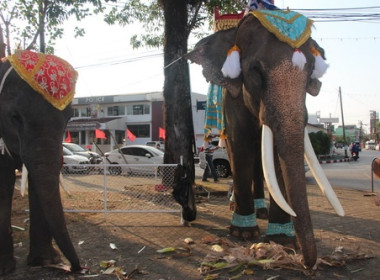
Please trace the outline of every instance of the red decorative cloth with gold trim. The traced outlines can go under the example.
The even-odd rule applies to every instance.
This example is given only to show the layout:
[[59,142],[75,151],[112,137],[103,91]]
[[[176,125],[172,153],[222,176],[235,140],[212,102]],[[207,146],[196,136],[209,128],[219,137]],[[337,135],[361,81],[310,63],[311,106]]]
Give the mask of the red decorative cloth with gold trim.
[[7,58],[10,62],[12,66],[22,79],[26,81],[34,90],[38,92],[50,103],[57,109],[62,110],[71,102],[75,93],[75,86],[78,74],[70,64],[61,58],[49,54],[37,53],[27,50],[19,51]]

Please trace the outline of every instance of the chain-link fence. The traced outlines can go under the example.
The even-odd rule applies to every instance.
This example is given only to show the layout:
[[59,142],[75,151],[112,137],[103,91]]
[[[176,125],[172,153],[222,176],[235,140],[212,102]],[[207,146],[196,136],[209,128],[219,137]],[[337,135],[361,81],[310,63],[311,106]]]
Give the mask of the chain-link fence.
[[174,184],[174,174],[177,165],[173,164],[158,165],[144,164],[121,164],[115,165],[111,164],[89,165],[82,164],[72,165],[67,164],[62,168],[61,187],[63,188],[62,195],[63,206],[66,212],[99,212],[110,213],[133,212],[181,212],[181,207],[174,199],[172,195]]

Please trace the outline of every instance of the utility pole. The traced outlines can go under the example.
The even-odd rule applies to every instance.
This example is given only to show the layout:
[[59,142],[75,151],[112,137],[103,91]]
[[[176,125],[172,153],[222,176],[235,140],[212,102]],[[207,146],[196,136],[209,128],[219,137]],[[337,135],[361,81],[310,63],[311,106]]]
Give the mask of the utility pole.
[[[347,145],[346,140],[345,132],[344,117],[342,102],[341,87],[339,87],[340,107],[341,105],[341,114],[342,122],[343,132],[344,146],[346,146]],[[348,158],[347,151],[346,147],[344,150],[345,152],[345,158]]]

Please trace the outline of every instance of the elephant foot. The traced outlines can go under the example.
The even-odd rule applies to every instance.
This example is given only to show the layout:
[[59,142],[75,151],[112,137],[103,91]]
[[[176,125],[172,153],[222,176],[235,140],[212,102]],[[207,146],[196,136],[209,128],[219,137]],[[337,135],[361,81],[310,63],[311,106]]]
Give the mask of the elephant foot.
[[0,275],[5,275],[10,273],[14,271],[16,266],[16,261],[12,253],[8,254],[7,254],[0,256]]
[[30,252],[27,259],[27,264],[31,266],[45,266],[54,264],[58,264],[62,263],[61,257],[58,251],[53,248],[50,249],[43,253],[39,252],[39,254]]
[[71,272],[81,274],[87,274],[89,272],[89,268],[87,267],[82,267],[79,262],[76,264],[71,264]]
[[256,214],[256,217],[259,219],[268,220],[268,216],[269,216],[267,208],[259,208],[255,210]]
[[264,242],[268,243],[271,241],[284,246],[285,247],[290,248],[298,251],[299,247],[295,236],[288,236],[284,234],[279,234],[277,235],[266,235],[265,239],[264,237]]
[[245,239],[243,240],[247,240],[258,239],[260,236],[260,231],[258,226],[250,227],[240,227],[232,225],[230,227],[230,234],[235,237]]

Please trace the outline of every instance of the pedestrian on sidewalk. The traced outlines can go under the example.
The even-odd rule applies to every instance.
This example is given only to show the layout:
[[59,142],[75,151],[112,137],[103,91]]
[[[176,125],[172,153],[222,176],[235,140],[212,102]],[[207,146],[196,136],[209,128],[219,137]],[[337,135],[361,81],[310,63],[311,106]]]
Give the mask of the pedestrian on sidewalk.
[[220,147],[212,145],[211,140],[212,142],[212,136],[211,134],[207,136],[207,141],[205,144],[205,149],[204,149],[206,161],[207,161],[207,165],[204,171],[202,179],[203,182],[207,182],[208,181],[207,179],[209,175],[209,170],[214,179],[214,182],[218,182],[219,181],[218,178],[215,168],[213,164],[213,152]]

